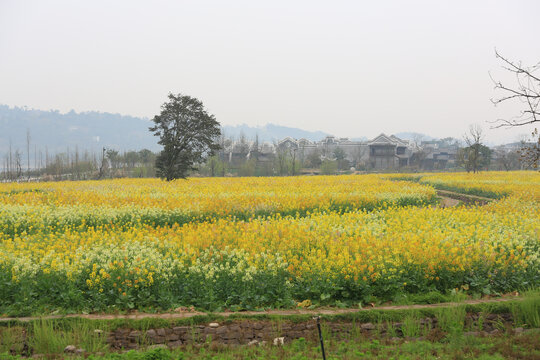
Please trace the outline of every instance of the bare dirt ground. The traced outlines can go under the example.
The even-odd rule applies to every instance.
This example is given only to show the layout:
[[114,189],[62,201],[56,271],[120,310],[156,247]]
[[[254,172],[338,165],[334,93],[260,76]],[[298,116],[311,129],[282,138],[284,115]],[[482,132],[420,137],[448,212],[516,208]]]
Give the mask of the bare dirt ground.
[[446,197],[440,196],[440,200],[439,207],[442,208],[454,207],[458,205],[460,202],[459,200],[448,197]]
[[485,205],[493,200],[493,199],[472,195],[454,192],[443,190],[436,190],[440,200],[438,207],[443,208],[453,207],[457,206],[462,203],[466,204],[470,204]]
[[[456,206],[459,202],[463,202],[467,204],[475,203],[480,205],[484,205],[494,200],[494,199],[483,197],[472,195],[444,190],[436,190],[439,197],[440,197],[444,200],[447,199],[452,202],[457,201],[454,205],[449,205],[452,206]],[[440,206],[443,207],[448,207],[448,206]],[[442,201],[441,204],[442,205]]]
[[259,315],[272,315],[279,316],[302,315],[335,315],[365,311],[382,310],[396,310],[419,309],[449,307],[467,304],[496,303],[523,299],[518,296],[508,295],[504,297],[492,299],[466,300],[459,302],[451,302],[434,304],[406,305],[394,306],[394,305],[367,307],[361,309],[353,308],[340,309],[332,308],[301,309],[254,311],[229,312],[209,313],[187,310],[182,308],[175,312],[165,313],[141,313],[135,312],[127,314],[79,314],[57,315],[51,315],[28,317],[4,317],[0,318],[0,322],[13,321],[20,321],[24,322],[43,319],[82,318],[96,320],[130,319],[135,320],[148,318],[169,319],[179,319],[211,314],[220,317],[228,317],[232,315],[254,316]]

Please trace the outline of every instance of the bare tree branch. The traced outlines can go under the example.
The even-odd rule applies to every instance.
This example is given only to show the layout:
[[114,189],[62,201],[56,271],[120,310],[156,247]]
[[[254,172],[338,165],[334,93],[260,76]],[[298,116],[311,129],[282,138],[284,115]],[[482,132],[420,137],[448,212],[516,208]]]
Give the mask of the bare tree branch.
[[516,86],[509,86],[505,85],[500,81],[495,80],[490,73],[490,77],[494,84],[494,89],[506,93],[504,96],[490,100],[494,105],[517,100],[525,104],[526,109],[521,111],[519,115],[509,120],[503,119],[499,119],[490,122],[496,124],[492,128],[521,126],[531,124],[540,121],[540,78],[533,73],[540,70],[540,62],[531,67],[524,67],[521,62],[515,63],[504,57],[495,49],[496,58],[500,59],[504,64],[502,68],[516,75]]
[[532,75],[532,71],[538,70],[540,66],[540,62],[533,66],[529,68],[526,68],[521,65],[521,62],[517,65],[507,59],[498,53],[499,52],[495,49],[496,58],[498,58],[510,66],[510,68],[502,67],[510,71],[517,73],[522,73],[527,75],[527,76],[540,82],[540,78],[536,77],[537,76]]

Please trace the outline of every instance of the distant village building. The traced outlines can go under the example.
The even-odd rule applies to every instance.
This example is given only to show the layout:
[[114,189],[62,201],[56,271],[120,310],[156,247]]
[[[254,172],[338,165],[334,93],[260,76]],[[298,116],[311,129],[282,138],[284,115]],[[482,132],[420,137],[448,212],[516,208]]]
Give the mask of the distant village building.
[[421,146],[422,157],[421,164],[422,169],[430,170],[439,169],[443,169],[449,167],[453,167],[455,164],[458,148],[458,144],[448,144],[442,141],[439,140],[435,141],[422,141]]
[[407,142],[398,138],[393,135],[389,137],[384,134],[382,134],[368,142],[370,163],[372,168],[377,170],[390,169],[395,169],[401,167],[409,166],[409,160],[412,154],[412,146]]
[[399,138],[393,135],[389,136],[382,134],[369,141],[354,141],[347,138],[337,138],[333,136],[328,136],[318,142],[313,142],[303,139],[297,141],[291,138],[286,138],[277,143],[278,149],[297,149],[302,156],[306,157],[315,152],[319,153],[322,159],[336,159],[336,152],[339,148],[344,155],[344,159],[348,161],[351,166],[358,168],[367,168],[378,170],[396,169],[402,167],[410,166],[410,160],[416,148],[414,144]]
[[389,170],[412,166],[413,162],[431,167],[444,168],[450,161],[454,161],[457,149],[443,148],[433,144],[426,144],[426,151],[413,142],[401,139],[393,135],[381,134],[370,141],[355,141],[348,138],[339,138],[332,136],[328,136],[319,141],[313,142],[306,139],[295,139],[287,137],[273,144],[266,142],[262,143],[241,141],[227,143],[223,150],[224,156],[232,168],[250,159],[255,159],[260,163],[271,164],[279,154],[285,154],[302,162],[310,156],[319,156],[321,160],[335,160],[339,154],[349,165],[358,169]]

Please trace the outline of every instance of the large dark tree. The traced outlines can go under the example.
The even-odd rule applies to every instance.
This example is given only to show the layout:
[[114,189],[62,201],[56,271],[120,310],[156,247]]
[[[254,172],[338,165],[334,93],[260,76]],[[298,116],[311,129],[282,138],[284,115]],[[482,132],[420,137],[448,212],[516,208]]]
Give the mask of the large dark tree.
[[164,178],[168,181],[180,178],[186,178],[190,170],[195,170],[195,165],[201,163],[210,155],[219,149],[219,137],[221,133],[220,125],[213,115],[207,113],[201,101],[186,95],[178,94],[168,94],[169,101],[164,103],[161,108],[161,113],[152,119],[155,125],[149,129],[156,135],[160,137],[159,144],[163,146],[163,149],[156,159],[156,173],[159,177]]

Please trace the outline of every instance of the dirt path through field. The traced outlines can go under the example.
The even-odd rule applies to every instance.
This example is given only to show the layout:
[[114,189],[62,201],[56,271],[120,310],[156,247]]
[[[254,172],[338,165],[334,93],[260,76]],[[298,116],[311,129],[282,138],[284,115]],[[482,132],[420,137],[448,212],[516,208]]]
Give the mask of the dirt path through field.
[[472,195],[444,190],[440,190],[436,190],[438,196],[442,199],[441,202],[441,207],[456,206],[459,202],[463,202],[467,204],[475,204],[484,205],[494,200],[494,199]]
[[58,315],[52,315],[37,317],[4,317],[0,318],[0,322],[15,321],[20,321],[24,322],[43,319],[82,318],[94,320],[130,319],[135,320],[148,318],[169,319],[176,319],[189,318],[202,315],[214,315],[218,317],[228,317],[232,315],[254,316],[259,315],[289,316],[292,315],[335,315],[365,311],[382,310],[396,310],[421,309],[447,307],[469,304],[496,303],[524,299],[518,296],[507,297],[494,299],[468,300],[460,302],[452,302],[433,304],[390,306],[369,307],[360,309],[351,308],[345,309],[326,308],[314,309],[300,309],[278,310],[256,311],[229,312],[209,313],[194,311],[181,311],[170,313],[143,313],[121,314],[80,314]]
[[[461,203],[467,204],[484,205],[497,199],[479,196],[458,192],[451,191],[447,190],[438,189],[434,188],[440,200],[440,201],[437,207],[444,208],[453,207],[457,206]],[[403,180],[397,180],[412,183],[414,182]],[[430,185],[429,183],[425,183],[425,185]]]
[[441,201],[440,199],[439,207],[442,208],[454,207],[458,205],[460,202],[459,200],[448,197],[440,196]]

